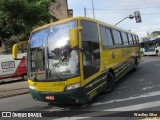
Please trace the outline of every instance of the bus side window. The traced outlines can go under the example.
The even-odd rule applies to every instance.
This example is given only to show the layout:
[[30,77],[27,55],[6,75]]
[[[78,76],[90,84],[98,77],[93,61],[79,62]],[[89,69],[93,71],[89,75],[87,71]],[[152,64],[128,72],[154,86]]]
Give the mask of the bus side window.
[[113,46],[113,41],[111,33],[111,30],[110,29],[103,26],[100,26],[101,35],[102,45],[103,50],[104,49],[108,47]]
[[131,34],[128,34],[129,42],[131,46],[133,43],[132,37]]
[[139,45],[139,38],[140,37],[136,36],[136,40]]
[[135,34],[134,36],[133,34],[134,43],[137,44],[138,44],[136,38]]
[[135,43],[136,45],[136,42],[135,38],[133,34],[131,34],[132,40],[134,45]]
[[121,32],[122,38],[123,39],[123,43],[124,45],[128,45],[129,44],[127,36],[127,34],[123,32]]
[[120,32],[116,30],[114,30],[112,29],[113,36],[114,40],[114,44],[117,45],[122,45],[122,40],[121,39]]

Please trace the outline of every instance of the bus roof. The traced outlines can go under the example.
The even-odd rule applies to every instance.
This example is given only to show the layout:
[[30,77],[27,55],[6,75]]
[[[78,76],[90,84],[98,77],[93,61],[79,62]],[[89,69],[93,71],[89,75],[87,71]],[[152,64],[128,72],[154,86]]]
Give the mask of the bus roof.
[[152,40],[160,40],[160,35],[157,36],[151,39]]
[[62,23],[70,20],[77,19],[82,20],[80,19],[85,20],[96,22],[102,25],[108,26],[110,28],[116,29],[122,31],[133,34],[138,35],[136,34],[135,33],[128,30],[123,29],[113,25],[100,21],[96,19],[86,17],[82,17],[78,16],[77,17],[67,18],[69,19],[64,19],[59,21],[53,22],[49,24],[47,24],[43,26],[37,28],[32,31],[32,32],[45,28],[50,26],[56,24]]

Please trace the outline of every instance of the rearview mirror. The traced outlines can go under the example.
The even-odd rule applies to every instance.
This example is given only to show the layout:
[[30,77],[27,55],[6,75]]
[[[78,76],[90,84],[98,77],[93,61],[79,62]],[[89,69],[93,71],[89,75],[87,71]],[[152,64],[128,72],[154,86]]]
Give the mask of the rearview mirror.
[[17,58],[18,51],[18,47],[19,49],[22,45],[26,45],[27,47],[28,41],[22,41],[24,42],[20,42],[15,44],[14,45],[12,48],[12,55],[13,59],[18,60],[20,58]]
[[78,30],[82,30],[82,27],[76,27],[78,28],[74,28],[70,29],[69,33],[70,37],[70,42],[71,48],[73,48],[77,46],[78,44]]

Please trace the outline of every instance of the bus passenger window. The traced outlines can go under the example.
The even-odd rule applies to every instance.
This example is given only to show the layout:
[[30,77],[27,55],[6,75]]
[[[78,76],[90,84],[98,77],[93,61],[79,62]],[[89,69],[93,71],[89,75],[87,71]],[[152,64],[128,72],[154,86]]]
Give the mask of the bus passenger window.
[[139,44],[137,42],[139,41],[136,40],[136,36],[134,35],[133,34],[134,42],[135,44]]
[[136,44],[136,42],[135,38],[133,34],[131,34],[133,42],[133,44]]
[[122,37],[123,41],[124,46],[125,45],[126,45],[130,44],[128,42],[127,34],[123,32],[121,32]]
[[104,49],[108,47],[109,46],[113,46],[113,40],[111,34],[111,30],[102,26],[100,28],[101,32],[102,46]]
[[122,40],[121,39],[120,32],[116,30],[112,30],[114,39],[114,44],[117,45],[122,45]]
[[133,40],[131,34],[128,34],[129,42],[131,46],[133,44]]
[[136,36],[136,40],[139,45],[139,38],[140,37]]

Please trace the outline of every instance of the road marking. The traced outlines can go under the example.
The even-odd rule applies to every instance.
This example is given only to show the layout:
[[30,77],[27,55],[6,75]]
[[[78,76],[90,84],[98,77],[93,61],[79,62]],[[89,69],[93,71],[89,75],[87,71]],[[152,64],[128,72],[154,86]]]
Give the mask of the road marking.
[[[102,110],[102,112],[95,112],[83,114],[71,117],[65,117],[57,119],[58,120],[73,120],[84,119],[91,118],[90,116],[92,116],[93,117],[106,115],[107,114],[103,112],[106,111],[116,111],[113,113],[117,113],[117,111],[131,111],[138,110],[142,109],[155,107],[160,106],[160,101],[153,101],[155,102],[151,102],[139,104],[127,106],[117,108],[109,109]],[[156,96],[160,95],[160,91],[155,91],[157,92],[152,92],[148,93],[138,96],[127,98],[123,99],[119,99],[113,100],[107,102],[101,103],[96,103],[90,106],[92,106],[101,105],[110,103],[115,102],[119,102],[127,100],[131,100],[140,98],[144,98],[149,97]],[[80,117],[82,116],[88,116],[90,117]]]
[[43,110],[46,111],[52,112],[55,111],[67,111],[71,108],[69,107],[62,107],[54,106],[50,106],[50,108]]
[[[157,92],[152,92],[143,94],[138,96],[138,95],[127,98],[122,99],[118,99],[112,100],[105,102],[98,102],[91,105],[89,106],[94,106],[108,104],[116,102],[120,102],[124,101],[137,99],[149,97],[156,96],[160,95],[160,91],[155,91]],[[60,107],[56,107],[56,110],[53,108],[51,108],[44,111],[60,111],[63,110],[64,111],[65,110],[69,110],[70,108],[71,107],[64,108]],[[84,107],[85,108],[86,107],[90,107],[87,105],[83,105],[82,109]]]
[[127,86],[123,86],[125,87],[117,88],[118,89],[123,89],[127,88]]
[[[132,111],[144,109],[148,108],[152,108],[155,107],[160,106],[160,101],[153,101],[155,102],[151,102],[139,104],[127,106],[116,108],[103,110],[99,112],[85,113],[87,114],[76,115],[72,117],[67,117],[56,119],[57,120],[68,120],[66,119],[71,120],[85,119],[95,117],[102,116],[106,115],[106,112],[103,111],[113,111],[112,114],[115,113],[119,113],[116,111],[123,111],[121,112],[128,111]],[[82,116],[90,116],[88,117],[80,117]]]
[[150,86],[152,87],[147,87],[141,88],[144,90],[146,90],[154,88],[154,86]]
[[103,111],[131,111],[143,109],[149,108],[156,107],[160,106],[160,101],[155,101],[151,102],[145,103],[133,105],[122,107],[110,109],[102,110]]
[[141,80],[137,80],[141,82],[145,80],[146,79],[139,79]]
[[100,102],[92,104],[91,106],[101,105],[108,104],[115,102],[119,102],[123,101],[132,100],[136,99],[149,97],[156,96],[160,95],[160,91],[155,91],[157,92],[152,92],[143,94],[138,96],[132,97],[134,96],[127,98],[121,99],[117,99],[105,102]]
[[152,83],[153,82],[149,82],[147,83],[143,83],[139,85],[147,85]]
[[156,66],[160,66],[159,64],[153,64]]

